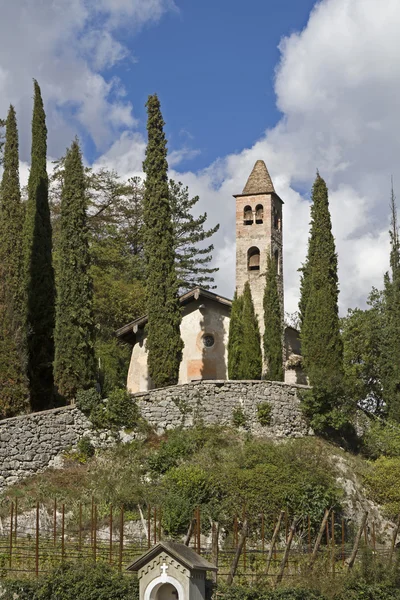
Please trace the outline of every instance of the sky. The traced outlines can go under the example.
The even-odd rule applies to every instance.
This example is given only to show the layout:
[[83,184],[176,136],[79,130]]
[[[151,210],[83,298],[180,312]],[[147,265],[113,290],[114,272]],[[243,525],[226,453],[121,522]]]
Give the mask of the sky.
[[21,180],[26,181],[29,170],[33,77],[39,81],[45,103],[49,133],[49,161],[64,154],[75,135],[80,137],[87,165],[113,167],[124,177],[141,173],[146,141],[146,98],[158,92],[166,125],[169,153],[170,176],[188,185],[191,195],[200,195],[199,212],[207,212],[210,226],[220,222],[221,227],[214,239],[214,265],[220,269],[216,277],[219,294],[233,295],[235,272],[235,215],[233,195],[241,192],[256,160],[265,160],[283,205],[285,311],[296,311],[299,292],[299,269],[306,255],[310,215],[310,192],[317,168],[328,184],[333,230],[338,250],[341,315],[345,315],[349,307],[364,306],[372,286],[380,287],[389,262],[389,209],[391,178],[393,174],[395,193],[400,177],[400,55],[398,48],[400,5],[396,0],[179,0],[0,0],[0,116],[5,116],[10,102],[16,107],[20,136]]

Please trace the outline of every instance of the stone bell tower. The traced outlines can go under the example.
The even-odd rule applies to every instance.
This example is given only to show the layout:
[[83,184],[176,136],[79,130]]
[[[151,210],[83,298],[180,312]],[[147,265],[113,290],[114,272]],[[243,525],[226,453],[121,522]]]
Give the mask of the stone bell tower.
[[236,289],[238,294],[242,293],[246,281],[249,281],[255,308],[259,321],[261,336],[264,331],[263,306],[263,298],[266,280],[267,257],[268,253],[275,257],[278,273],[278,289],[281,300],[283,313],[283,267],[282,244],[282,208],[283,202],[276,193],[270,176],[264,161],[258,159],[241,194],[235,195],[236,201]]

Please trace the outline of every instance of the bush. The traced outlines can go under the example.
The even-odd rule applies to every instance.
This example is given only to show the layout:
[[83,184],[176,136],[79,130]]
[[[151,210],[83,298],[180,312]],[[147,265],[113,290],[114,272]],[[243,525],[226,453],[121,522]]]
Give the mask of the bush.
[[73,563],[65,565],[56,569],[46,576],[42,577],[36,581],[27,581],[1,582],[5,590],[1,600],[52,600],[94,600],[138,600],[139,596],[138,582],[136,577],[126,577],[115,572],[108,565],[92,562],[88,564]]
[[272,408],[270,403],[268,402],[262,402],[257,405],[257,417],[258,421],[261,426],[267,426],[271,425],[272,417]]
[[87,459],[92,457],[95,453],[95,449],[89,438],[85,436],[78,441],[77,445],[77,449],[80,454],[87,460]]
[[362,440],[362,448],[365,454],[371,458],[377,458],[382,455],[390,457],[400,457],[400,428],[398,424],[393,422],[388,422],[384,423],[379,421],[372,421],[365,434]]
[[394,519],[400,512],[400,458],[395,457],[391,458],[385,457],[380,457],[373,464],[370,472],[365,475],[365,482],[372,498],[376,502],[382,505],[387,516]]
[[75,403],[78,409],[88,416],[96,409],[101,402],[101,397],[96,388],[91,388],[86,390],[78,390],[77,395],[76,393]]
[[246,415],[245,415],[243,410],[241,406],[239,406],[233,410],[232,417],[232,421],[234,426],[237,427],[241,427],[245,428],[247,423]]
[[106,420],[111,426],[120,427],[133,428],[138,425],[139,417],[139,411],[136,403],[126,389],[120,389],[116,388],[110,393],[107,400],[106,409]]

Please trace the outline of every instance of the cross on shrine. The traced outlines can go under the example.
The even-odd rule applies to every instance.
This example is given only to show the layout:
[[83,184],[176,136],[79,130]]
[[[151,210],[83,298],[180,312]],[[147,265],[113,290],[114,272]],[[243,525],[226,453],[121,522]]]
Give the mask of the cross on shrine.
[[161,567],[162,575],[165,576],[167,575],[167,570],[169,567],[164,562],[163,565]]

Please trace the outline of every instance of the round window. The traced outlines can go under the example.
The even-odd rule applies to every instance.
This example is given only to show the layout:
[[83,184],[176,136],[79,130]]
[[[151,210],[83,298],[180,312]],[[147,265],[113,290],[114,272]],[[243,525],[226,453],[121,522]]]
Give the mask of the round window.
[[207,348],[209,348],[213,346],[215,341],[213,335],[209,334],[205,334],[202,339],[203,341],[203,345]]

